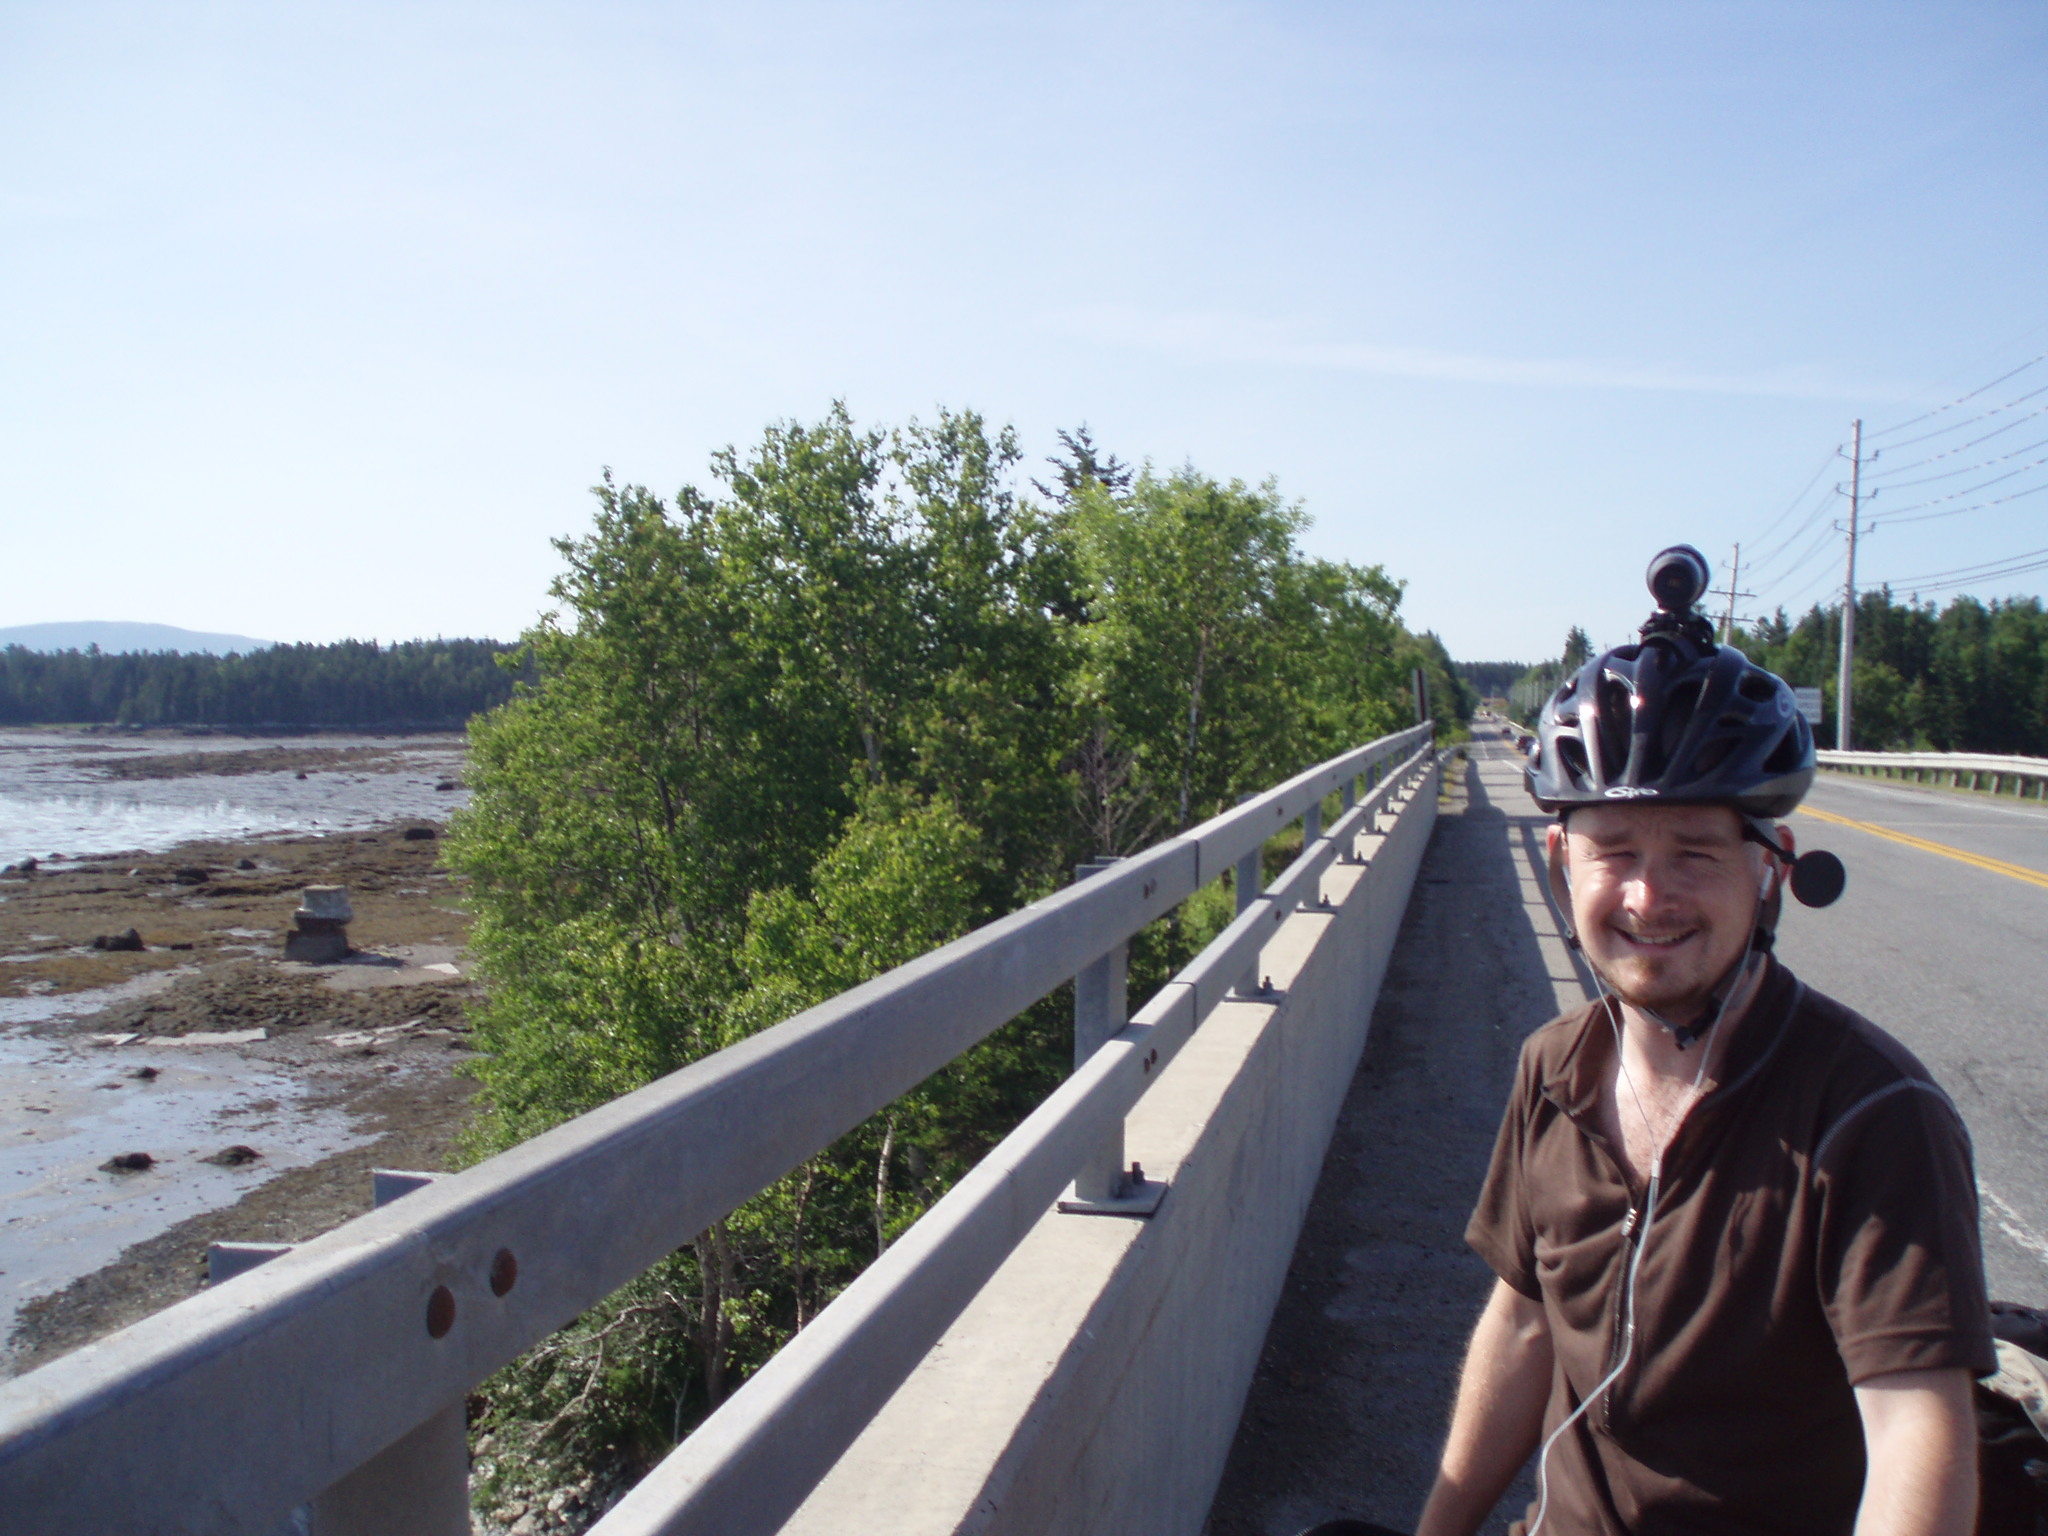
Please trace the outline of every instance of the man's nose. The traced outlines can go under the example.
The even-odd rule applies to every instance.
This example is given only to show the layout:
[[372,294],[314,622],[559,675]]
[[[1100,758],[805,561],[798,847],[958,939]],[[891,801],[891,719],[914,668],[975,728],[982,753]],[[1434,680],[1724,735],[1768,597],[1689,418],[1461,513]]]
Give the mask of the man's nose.
[[1678,869],[1674,861],[1655,857],[1642,859],[1627,884],[1626,899],[1631,907],[1641,912],[1652,912],[1679,901],[1682,895]]

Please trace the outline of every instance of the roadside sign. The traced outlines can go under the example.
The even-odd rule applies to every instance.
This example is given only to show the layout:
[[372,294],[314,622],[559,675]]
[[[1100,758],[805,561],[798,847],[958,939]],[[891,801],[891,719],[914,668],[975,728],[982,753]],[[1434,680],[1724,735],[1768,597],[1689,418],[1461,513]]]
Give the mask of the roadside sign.
[[1818,687],[1794,687],[1793,691],[1798,709],[1812,727],[1818,728],[1822,722],[1822,690]]

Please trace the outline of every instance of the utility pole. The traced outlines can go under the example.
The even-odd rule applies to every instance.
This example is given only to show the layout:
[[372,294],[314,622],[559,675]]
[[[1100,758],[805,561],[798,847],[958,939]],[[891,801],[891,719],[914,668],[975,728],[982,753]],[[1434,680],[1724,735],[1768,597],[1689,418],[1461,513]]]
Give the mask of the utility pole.
[[1720,642],[1726,645],[1731,639],[1737,598],[1753,597],[1757,594],[1739,590],[1740,546],[1738,542],[1735,546],[1729,588],[1725,590],[1716,589],[1708,595],[1728,597],[1728,604],[1721,627]]
[[1849,494],[1851,513],[1849,521],[1838,684],[1837,737],[1837,751],[1851,751],[1852,677],[1856,604],[1856,556],[1860,522],[1861,418],[1853,422],[1852,475]]

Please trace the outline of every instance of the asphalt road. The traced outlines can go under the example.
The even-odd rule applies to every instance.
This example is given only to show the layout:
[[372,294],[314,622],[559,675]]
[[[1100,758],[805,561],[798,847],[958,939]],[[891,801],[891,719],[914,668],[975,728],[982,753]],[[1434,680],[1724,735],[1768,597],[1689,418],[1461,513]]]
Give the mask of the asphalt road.
[[[1917,788],[1826,773],[1790,823],[1801,848],[1828,848],[1842,857],[1850,878],[1837,904],[1814,912],[1789,903],[1781,926],[1780,955],[1803,979],[1873,1019],[1917,1054],[1956,1102],[1970,1128],[1977,1159],[1987,1273],[1993,1296],[2048,1308],[2048,809],[1957,791]],[[1947,850],[1901,843],[1885,831]]]

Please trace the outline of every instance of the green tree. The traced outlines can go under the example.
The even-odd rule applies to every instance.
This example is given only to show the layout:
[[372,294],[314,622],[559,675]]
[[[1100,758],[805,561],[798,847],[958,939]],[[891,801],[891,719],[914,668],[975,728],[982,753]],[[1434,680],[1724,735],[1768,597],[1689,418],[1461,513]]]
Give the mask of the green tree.
[[[472,882],[475,954],[487,997],[475,1014],[480,1107],[470,1151],[489,1153],[778,1022],[1060,885],[1088,851],[1127,852],[1343,747],[1406,723],[1408,669],[1423,666],[1447,716],[1467,707],[1442,644],[1399,625],[1400,586],[1382,571],[1307,558],[1296,545],[1306,516],[1276,493],[1182,471],[1131,477],[1080,432],[1064,439],[1074,474],[1048,509],[1018,499],[1016,439],[964,411],[888,432],[862,429],[837,405],[819,423],[778,422],[753,446],[720,451],[709,491],[685,486],[671,503],[605,476],[590,532],[562,542],[555,612],[522,637],[523,684],[472,726],[472,804],[452,828],[447,857]],[[1065,1070],[1070,1042],[1063,1000],[1047,999],[706,1232],[489,1384],[487,1418],[502,1453],[486,1479],[545,1479],[548,1467],[655,1456],[824,1304],[1043,1096]],[[1133,971],[1140,996],[1229,916],[1229,894],[1216,886],[1139,938]]]
[[1306,521],[1301,509],[1284,504],[1271,484],[1254,491],[1237,481],[1224,486],[1187,468],[1162,478],[1147,468],[1122,502],[1095,485],[1077,492],[1074,528],[1088,594],[1089,622],[1084,629],[1086,695],[1114,739],[1131,752],[1137,785],[1164,801],[1172,828],[1183,829],[1290,748],[1295,731],[1286,690],[1272,685],[1281,668],[1282,611],[1296,595],[1294,538]]

